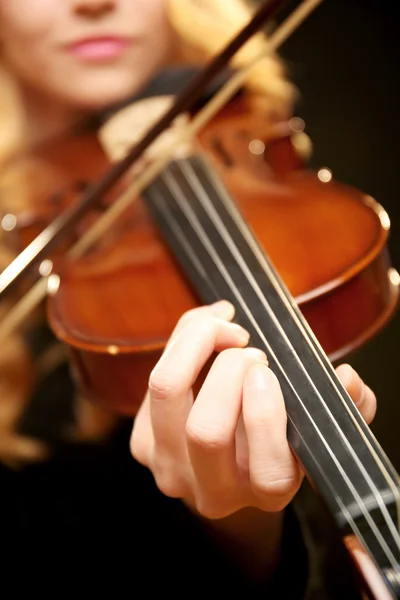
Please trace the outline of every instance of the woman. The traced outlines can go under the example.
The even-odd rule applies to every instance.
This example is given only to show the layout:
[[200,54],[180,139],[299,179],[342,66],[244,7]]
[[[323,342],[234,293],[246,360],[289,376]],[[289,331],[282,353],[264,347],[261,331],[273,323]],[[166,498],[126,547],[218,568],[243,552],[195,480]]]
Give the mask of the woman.
[[[223,302],[191,312],[180,321],[161,360],[151,375],[149,391],[135,420],[130,446],[136,463],[128,459],[127,435],[132,423],[115,422],[115,417],[75,397],[61,358],[54,375],[55,348],[35,326],[10,340],[1,351],[3,380],[1,421],[3,461],[21,470],[2,469],[4,534],[7,545],[18,544],[17,567],[26,569],[39,563],[61,581],[79,582],[77,572],[82,570],[91,589],[102,589],[109,573],[115,586],[142,582],[155,592],[169,590],[180,596],[188,594],[195,581],[195,592],[233,592],[304,595],[307,577],[307,556],[296,519],[290,507],[303,476],[287,444],[285,411],[280,387],[268,368],[266,355],[247,347],[248,333],[230,322],[233,316],[231,304]],[[202,61],[242,25],[248,13],[241,1],[217,1],[201,2],[154,0],[33,0],[27,9],[25,0],[0,0],[0,48],[8,95],[3,97],[7,135],[3,135],[2,159],[22,146],[42,143],[142,92],[148,83],[168,65]],[[248,84],[263,91],[272,119],[289,114],[293,92],[276,57],[270,56]],[[373,419],[376,397],[347,365],[337,371],[368,422]],[[16,209],[16,203],[25,201],[24,193],[15,194],[26,185],[13,171],[13,177],[4,176],[2,199],[4,215]],[[220,352],[192,408],[193,379],[214,349]],[[242,415],[246,435],[237,438],[242,464],[231,461],[238,415]],[[240,56],[243,62],[266,42],[257,37]],[[51,580],[29,581],[31,589],[44,590]],[[4,232],[4,264],[11,258]],[[267,394],[270,402],[266,407],[259,400]],[[229,389],[221,386],[230,372]],[[82,444],[105,439],[105,444]],[[27,402],[32,386],[36,391]],[[32,364],[32,355],[41,357]]]

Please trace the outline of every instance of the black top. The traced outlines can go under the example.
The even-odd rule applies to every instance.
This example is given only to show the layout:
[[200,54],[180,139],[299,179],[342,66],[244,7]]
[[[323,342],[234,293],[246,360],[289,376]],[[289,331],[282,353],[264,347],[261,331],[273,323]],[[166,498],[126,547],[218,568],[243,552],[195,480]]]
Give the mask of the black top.
[[[282,585],[288,595],[300,598],[307,574],[306,552],[298,529],[298,524],[291,511],[287,512],[283,571],[267,586],[252,587],[217,549],[205,531],[179,500],[167,498],[159,492],[149,471],[134,461],[129,454],[129,436],[132,423],[125,421],[105,446],[78,446],[59,449],[53,459],[45,464],[27,467],[18,473],[0,468],[2,520],[2,547],[5,552],[2,561],[2,582],[11,581],[16,590],[28,581],[31,592],[43,592],[54,587],[52,581],[90,586],[93,592],[101,591],[108,580],[118,590],[132,595],[151,592],[180,598],[186,597],[192,588],[197,594],[226,593],[245,593],[247,598],[265,596],[266,587],[273,597],[280,597]],[[24,575],[31,570],[36,570],[32,577]],[[118,591],[111,597],[120,598]]]

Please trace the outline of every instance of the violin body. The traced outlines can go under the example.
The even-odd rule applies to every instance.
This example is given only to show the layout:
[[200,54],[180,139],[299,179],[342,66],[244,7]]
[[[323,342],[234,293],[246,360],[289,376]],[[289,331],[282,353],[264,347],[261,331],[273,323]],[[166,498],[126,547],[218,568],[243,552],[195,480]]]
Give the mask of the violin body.
[[[390,222],[383,208],[370,197],[357,190],[334,181],[322,182],[316,173],[304,168],[293,142],[294,133],[285,125],[273,126],[260,108],[241,97],[233,102],[205,128],[197,140],[198,150],[203,152],[218,173],[259,242],[272,261],[331,361],[341,358],[358,347],[383,327],[397,306],[398,288],[393,278],[386,246]],[[57,293],[48,299],[48,318],[53,331],[70,349],[73,372],[85,395],[108,405],[117,413],[134,414],[146,390],[149,373],[160,355],[174,325],[181,314],[199,303],[198,296],[163,240],[143,200],[137,197],[110,233],[80,259],[69,262],[56,254],[53,258],[60,283]],[[87,138],[85,144],[92,144],[99,160],[95,167],[90,161],[87,173],[81,172],[69,181],[90,181],[100,164],[103,170],[108,162],[96,143]],[[73,144],[75,170],[85,164],[85,155],[78,156]],[[95,217],[92,211],[85,223],[90,223]],[[264,151],[253,153],[251,149],[264,147]],[[113,201],[111,197],[104,200],[105,205]],[[68,179],[64,169],[63,184]]]

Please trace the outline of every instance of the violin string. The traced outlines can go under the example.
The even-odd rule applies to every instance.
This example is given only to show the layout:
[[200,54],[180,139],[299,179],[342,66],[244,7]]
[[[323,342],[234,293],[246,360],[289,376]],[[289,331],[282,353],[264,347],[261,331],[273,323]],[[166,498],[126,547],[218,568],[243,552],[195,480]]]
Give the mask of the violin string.
[[[367,521],[369,521],[371,528],[373,529],[376,536],[385,550],[386,555],[390,558],[394,566],[396,562],[390,550],[387,546],[385,541],[382,537],[374,522],[372,520],[369,514],[370,513],[366,513],[364,506],[353,487],[351,482],[348,478],[346,474],[342,472],[342,475],[347,482],[348,487],[353,490],[353,494],[357,503],[363,511]],[[209,242],[207,240],[207,236],[197,221],[195,215],[187,215],[192,222],[192,226],[196,229],[200,226],[200,230],[197,231],[197,234],[203,243],[207,246]],[[377,496],[373,485],[370,481],[370,486],[373,493],[377,499],[379,507],[380,506],[383,513],[387,510],[386,506],[382,508],[380,501],[380,495]],[[246,308],[246,304],[244,298],[240,294],[240,292],[236,289],[236,297],[239,293],[238,300],[243,304],[244,302],[244,308]],[[171,175],[169,172],[168,174],[164,174],[163,179],[165,180],[167,175],[167,184],[170,189],[171,185]],[[185,203],[183,196],[180,202],[180,206],[181,210],[189,210]],[[176,199],[177,192],[176,185],[180,185],[175,182],[174,182],[173,188],[174,186],[173,193],[171,189],[171,192]],[[270,354],[271,355],[272,348],[264,337],[264,343],[265,343]],[[389,515],[389,520],[388,525],[390,529],[393,529],[393,524]],[[316,428],[316,425],[310,414],[308,412],[308,416],[310,420]],[[222,273],[225,269],[224,265],[219,264],[218,266]],[[214,261],[217,266],[218,263],[218,257],[216,257],[214,252]],[[213,253],[213,249],[208,248],[208,252]],[[368,480],[368,475],[364,471],[364,475]],[[341,467],[340,464],[336,464],[340,471]],[[224,276],[229,278],[227,273],[225,272]],[[328,452],[332,453],[330,448],[327,448]],[[231,288],[233,284],[234,285],[232,281],[230,282]],[[334,453],[332,457],[334,461],[335,459]],[[386,514],[385,516],[386,521],[388,521]],[[321,440],[324,442],[323,435]],[[350,452],[352,451],[352,448],[349,448]],[[244,273],[247,278],[248,274]],[[259,325],[255,324],[256,328]],[[282,374],[286,377],[285,373]],[[333,418],[332,414],[331,416],[332,420]],[[394,533],[398,535],[396,531]],[[193,223],[193,218],[195,220]],[[307,373],[305,372],[305,373],[307,377]],[[304,406],[302,407],[306,410]],[[318,432],[320,433],[318,429],[317,427]],[[290,384],[290,380],[288,383]],[[357,462],[357,456],[356,459]]]
[[[192,247],[188,238],[174,216],[172,212],[169,211],[164,198],[156,189],[152,189],[151,192],[152,201],[158,208],[163,217],[164,221],[168,223],[175,237],[179,239],[180,247],[184,249],[192,264],[196,268],[204,280],[205,271]],[[345,516],[353,531],[362,542],[368,552],[368,544],[347,508],[337,495],[330,478],[319,462],[315,460],[316,465],[322,478],[323,478],[327,487],[331,492],[332,496],[336,496],[336,499],[342,512]],[[288,413],[288,418],[292,426],[301,440],[304,446],[308,448],[310,453],[312,452],[303,436]],[[342,470],[342,476],[346,484],[352,492],[351,482]],[[273,351],[265,339],[265,343],[270,359],[273,355]],[[378,531],[378,538],[380,538],[381,546],[387,547],[379,531],[375,527],[375,532]],[[392,565],[395,569],[397,563],[389,549],[389,554],[388,559],[392,558]],[[207,282],[211,289],[213,283]],[[357,502],[357,493],[353,494]],[[314,424],[317,433],[319,428]],[[213,289],[218,297],[217,289]],[[312,418],[310,417],[311,422],[313,422]],[[240,303],[240,295],[238,299]]]
[[[265,302],[271,316],[275,321],[278,328],[287,345],[291,348],[293,355],[301,366],[305,375],[318,394],[326,411],[329,415],[343,441],[355,458],[359,468],[370,485],[381,509],[388,519],[387,523],[397,544],[400,549],[400,536],[394,525],[380,494],[365,468],[349,443],[322,396],[318,391],[308,372],[285,333],[248,267],[240,254],[232,237],[225,224],[219,216],[191,162],[187,160],[177,163],[190,188],[196,190],[195,195],[210,219],[217,227],[222,238],[231,251],[240,267],[262,302]],[[329,377],[326,367],[321,361],[321,357],[324,353],[320,345],[318,353],[316,347],[310,343],[310,330],[307,334],[302,324],[306,319],[299,319],[299,315],[293,309],[293,302],[289,302],[289,293],[283,294],[283,283],[279,282],[276,274],[258,248],[258,261],[288,310],[293,323],[302,330],[303,337],[325,373],[325,377]],[[211,169],[204,169],[205,175],[225,207],[231,214],[239,229],[254,253],[254,240],[234,204],[225,190],[218,178],[213,176]],[[396,501],[397,513],[399,513],[400,491],[378,457],[371,444],[357,422],[339,390],[337,384],[339,380],[331,369],[330,380],[335,385],[337,394],[340,400],[358,429],[361,436],[372,452],[386,481],[391,488],[394,497]],[[343,391],[348,394],[343,387]]]
[[[271,267],[242,218],[236,206],[229,196],[218,178],[212,175],[212,170],[204,168],[205,173],[223,205],[230,214],[243,237],[266,274],[273,285],[275,290],[284,304],[297,328],[301,330],[304,338],[326,375],[334,386],[339,397],[360,433],[369,447],[387,480],[397,500],[398,513],[400,516],[400,490],[395,486],[394,482],[399,480],[399,476],[364,420],[360,422],[355,419],[354,412],[349,409],[354,406],[346,389],[340,381],[336,374],[332,364],[329,360],[320,343],[292,297],[283,281]],[[194,172],[190,161],[178,164],[182,169],[190,169],[193,177]],[[208,205],[214,209],[204,189],[203,190],[204,197],[207,198]],[[376,448],[379,448],[380,457],[378,456]],[[375,444],[375,449],[372,444]]]
[[[193,267],[197,269],[203,280],[205,271],[191,245],[189,239],[182,229],[171,211],[168,210],[168,207],[163,196],[154,187],[149,194],[152,200],[162,215],[164,222],[167,222],[173,234],[179,241],[180,246],[185,252],[191,262]],[[346,515],[347,522],[351,524],[352,529],[359,539],[363,541],[366,549],[368,550],[368,545],[361,532],[347,508],[337,496],[336,499],[343,514]],[[336,492],[326,472],[320,463],[316,460],[316,465],[322,478],[323,478],[326,485],[330,490],[332,495],[336,495]],[[305,447],[309,448],[310,453],[312,452],[306,441],[292,419],[290,415],[287,416],[289,420]],[[213,290],[218,298],[218,294],[216,290],[208,280],[207,285]],[[270,359],[274,352],[268,347],[268,343],[266,344]],[[349,481],[345,474],[344,478],[347,485]],[[394,565],[396,563],[394,558]]]
[[[301,332],[303,337],[326,376],[334,387],[338,397],[367,445],[388,485],[391,489],[396,502],[398,524],[400,522],[400,490],[396,484],[399,480],[398,474],[363,419],[359,420],[355,418],[354,405],[346,389],[337,376],[332,365],[317,338],[295,302],[284,283],[266,259],[242,218],[237,208],[217,177],[213,177],[211,169],[204,169],[206,175],[224,206],[231,216],[251,250],[253,254],[273,285],[275,290],[291,316],[292,321]],[[181,169],[190,169],[192,176],[196,175],[190,162],[180,163]],[[203,194],[208,206],[214,209],[204,189]],[[197,177],[198,185],[201,181]]]
[[[340,435],[344,444],[345,444],[355,460],[359,468],[368,482],[382,510],[389,519],[388,526],[393,525],[392,521],[386,507],[382,502],[382,498],[368,473],[344,435],[337,422],[334,418],[325,401],[317,389],[307,370],[304,366],[289,340],[249,269],[238,250],[229,232],[219,216],[210,200],[206,191],[203,187],[199,178],[189,161],[179,161],[179,168],[186,178],[191,188],[194,189],[193,182],[197,189],[196,197],[200,202],[210,219],[214,222],[217,217],[217,227],[225,243],[230,249],[236,260],[239,264],[248,281],[256,290],[260,300],[265,303],[265,306],[285,341],[290,348],[297,361],[301,366],[306,377],[310,382]],[[400,539],[398,533],[394,527],[393,535],[400,547]],[[223,201],[226,206],[228,199],[226,194],[223,194]],[[392,482],[392,491],[398,496],[396,488]],[[280,286],[277,286],[277,281],[274,281],[274,287],[279,291]],[[240,225],[243,230],[243,220],[238,219]],[[265,260],[268,269],[269,273],[273,273]],[[291,310],[291,304],[285,308]],[[355,416],[350,413],[353,420]],[[309,345],[308,337],[305,338]],[[348,410],[346,403],[344,407]],[[229,207],[233,203],[229,202]],[[224,189],[221,187],[220,192]],[[339,398],[343,401],[342,397]]]
[[[162,196],[152,189],[151,193],[152,199],[162,213],[164,220],[170,224],[175,233],[180,230],[180,238],[186,240],[184,246],[190,246],[189,240],[185,235],[179,225],[176,221],[174,216],[168,209]],[[327,449],[336,464],[337,468],[356,501],[359,505],[361,500],[354,490],[350,480],[340,467],[328,445]],[[358,528],[351,515],[343,505],[341,505],[342,511],[346,516],[353,530],[364,544],[367,550],[369,550],[368,545]],[[326,485],[334,496],[335,491],[329,478],[326,471],[322,467],[319,462],[315,460],[318,470]],[[238,302],[243,306],[246,312],[246,304],[240,293],[226,275],[226,272],[224,275],[234,294]],[[263,340],[270,359],[274,357],[278,365],[279,364],[271,347],[261,332],[260,336]],[[290,415],[288,415],[289,421],[296,431],[304,446],[308,447],[307,443],[294,423]],[[378,530],[375,529],[382,548],[387,549],[386,544]],[[310,415],[308,414],[310,420],[314,426],[315,430],[319,433],[318,429]],[[298,398],[307,415],[307,411],[302,404],[300,398]],[[190,257],[194,256],[194,252],[190,251]],[[392,562],[393,566],[396,564],[394,559]],[[174,196],[176,199],[176,192],[174,189]],[[389,554],[389,560],[393,557]],[[321,439],[324,441],[322,435]]]

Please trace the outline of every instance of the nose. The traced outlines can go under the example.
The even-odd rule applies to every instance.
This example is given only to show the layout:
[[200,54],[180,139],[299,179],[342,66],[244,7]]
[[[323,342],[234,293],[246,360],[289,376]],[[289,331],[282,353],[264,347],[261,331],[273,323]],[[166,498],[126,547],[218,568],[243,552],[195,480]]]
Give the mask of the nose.
[[72,9],[75,13],[85,17],[92,18],[97,18],[101,17],[115,9],[115,7],[117,0],[71,0]]

